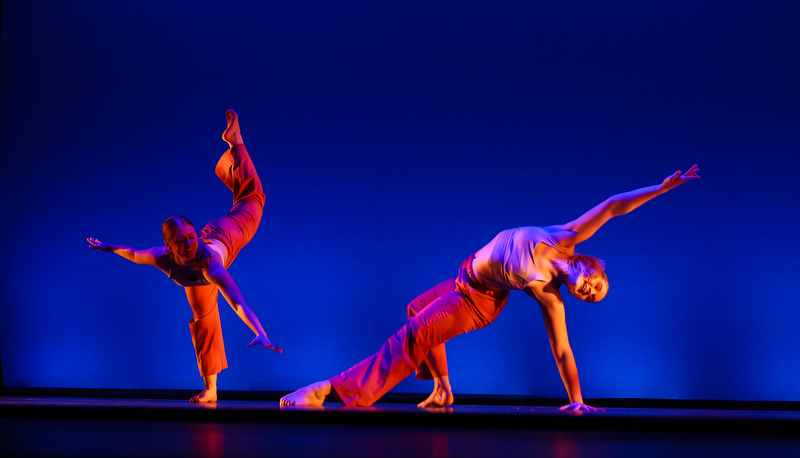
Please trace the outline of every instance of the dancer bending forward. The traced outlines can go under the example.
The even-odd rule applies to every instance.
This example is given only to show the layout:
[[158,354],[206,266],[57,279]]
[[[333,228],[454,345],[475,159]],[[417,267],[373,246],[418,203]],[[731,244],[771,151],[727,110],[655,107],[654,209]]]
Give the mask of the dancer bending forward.
[[248,346],[260,345],[282,352],[280,348],[272,345],[256,315],[247,305],[238,287],[227,270],[240,251],[254,236],[261,220],[265,198],[259,177],[243,143],[237,115],[233,110],[227,110],[227,126],[222,137],[230,146],[217,163],[215,172],[233,193],[233,207],[227,215],[212,220],[198,233],[192,223],[186,217],[178,215],[169,218],[161,225],[165,245],[142,250],[122,245],[108,244],[93,238],[87,239],[93,249],[115,253],[138,264],[152,265],[160,269],[179,285],[184,287],[193,315],[189,324],[200,373],[204,380],[205,390],[191,398],[191,402],[213,402],[217,400],[217,374],[227,367],[217,302],[219,290],[243,322],[257,335]]
[[584,301],[595,302],[602,300],[609,290],[602,260],[573,252],[577,244],[588,239],[612,217],[628,213],[653,198],[670,190],[687,181],[699,178],[699,169],[695,164],[684,174],[679,170],[659,184],[612,196],[575,220],[562,225],[542,227],[521,227],[500,232],[494,239],[462,263],[456,277],[441,283],[412,301],[407,308],[409,321],[385,342],[378,352],[331,379],[315,383],[283,397],[280,405],[321,405],[328,394],[332,394],[343,404],[349,406],[370,406],[414,371],[419,379],[434,379],[434,391],[418,407],[434,407],[451,405],[454,399],[449,379],[444,342],[460,334],[484,327],[493,322],[506,304],[510,290],[523,290],[539,303],[555,360],[570,401],[563,409],[596,411],[596,409],[583,403],[577,368],[568,339],[564,307],[559,288],[563,284],[571,294]]

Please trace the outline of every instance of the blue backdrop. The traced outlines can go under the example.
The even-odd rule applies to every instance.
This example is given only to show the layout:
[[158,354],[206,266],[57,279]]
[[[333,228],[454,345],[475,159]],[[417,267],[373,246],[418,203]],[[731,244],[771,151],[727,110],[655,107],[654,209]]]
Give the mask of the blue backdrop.
[[[608,224],[578,250],[606,259],[611,288],[606,301],[590,305],[565,296],[569,329],[585,397],[800,401],[800,310],[797,297],[798,223],[797,172],[800,137],[800,5],[793,1],[429,2],[317,1],[81,1],[7,0],[2,3],[2,140],[3,249],[0,336],[4,384],[14,387],[201,389],[188,329],[191,313],[182,290],[157,270],[87,248],[86,237],[143,248],[161,244],[160,224],[169,214],[184,214],[200,225],[230,209],[231,196],[212,171],[226,145],[220,139],[227,107],[238,110],[245,141],[265,184],[268,199],[262,228],[229,270],[274,343],[285,348],[284,354],[247,346],[253,334],[219,298],[230,367],[220,375],[219,389],[288,391],[334,375],[374,352],[405,320],[405,304],[431,286],[454,275],[460,262],[504,228],[565,223],[614,193],[660,182],[669,173],[699,163],[704,176]],[[565,397],[536,302],[516,291],[500,318],[490,327],[455,339],[448,346],[455,393]],[[408,379],[394,391],[428,393],[431,384]]]

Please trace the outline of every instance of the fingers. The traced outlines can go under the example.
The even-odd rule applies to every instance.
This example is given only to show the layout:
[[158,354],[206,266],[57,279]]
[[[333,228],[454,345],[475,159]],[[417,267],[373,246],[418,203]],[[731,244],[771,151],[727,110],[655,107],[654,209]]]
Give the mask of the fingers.
[[666,190],[674,188],[678,186],[684,182],[694,180],[700,178],[699,172],[700,170],[697,164],[692,165],[685,173],[679,170],[675,172],[669,176],[664,180],[663,184]]
[[569,410],[573,412],[589,411],[590,412],[605,411],[601,408],[596,408],[582,403],[576,402],[561,407],[558,409],[562,411]]
[[699,174],[700,170],[696,163],[689,169],[685,175],[686,179],[695,179],[700,178]]
[[283,353],[283,349],[279,347],[272,345],[269,341],[262,343],[262,346],[273,350],[279,353]]
[[90,237],[86,239],[90,245],[90,248],[97,249],[99,249],[103,247],[103,243],[97,239],[95,238]]
[[279,347],[272,345],[270,341],[266,339],[262,340],[258,337],[255,338],[255,339],[248,344],[247,345],[248,347],[252,347],[256,345],[256,344],[260,344],[265,347],[269,348],[279,353],[283,353],[283,349]]
[[688,179],[692,179],[699,178],[701,177],[697,174],[700,172],[699,168],[697,164],[694,164],[684,175],[683,173],[683,178]]
[[695,179],[700,178],[699,174],[700,170],[698,165],[694,164],[684,173],[680,170],[677,171],[670,175],[665,181],[670,182],[683,181]]

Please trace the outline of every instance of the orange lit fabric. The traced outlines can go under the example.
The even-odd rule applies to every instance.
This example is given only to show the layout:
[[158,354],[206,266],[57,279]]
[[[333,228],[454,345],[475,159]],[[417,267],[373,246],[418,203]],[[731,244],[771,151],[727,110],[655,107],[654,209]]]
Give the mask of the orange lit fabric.
[[431,377],[425,361],[429,358],[438,358],[435,366],[445,371],[439,375],[446,375],[446,361],[444,357],[444,343],[457,335],[487,326],[495,320],[507,302],[509,291],[491,291],[481,286],[468,273],[474,256],[470,256],[460,267],[457,277],[441,283],[409,303],[409,313],[413,315],[404,326],[386,341],[378,352],[344,372],[330,379],[334,395],[346,406],[369,406],[417,369],[420,377]]
[[[240,251],[254,237],[262,217],[265,198],[262,186],[253,164],[244,146],[240,144],[234,146],[223,154],[215,168],[215,172],[233,193],[233,207],[228,214],[210,221],[200,233],[201,239],[213,238],[221,241],[227,249],[224,268],[228,268]],[[218,288],[210,284],[185,287],[187,298],[192,309],[194,317],[189,324],[201,376],[216,374],[228,367],[225,353],[218,307]],[[202,249],[209,249],[201,244]]]
[[[207,315],[199,319],[193,318],[189,323],[193,344],[195,348],[199,371],[202,377],[210,375],[217,374],[228,367],[225,351],[222,333],[218,307],[215,306]],[[216,290],[214,294],[216,297]]]

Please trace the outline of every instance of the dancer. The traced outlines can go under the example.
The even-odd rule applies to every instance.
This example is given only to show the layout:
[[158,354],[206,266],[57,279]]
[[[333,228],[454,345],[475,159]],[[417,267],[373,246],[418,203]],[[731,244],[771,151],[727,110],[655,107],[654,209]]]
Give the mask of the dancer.
[[191,402],[215,402],[217,398],[217,374],[227,367],[217,302],[219,290],[237,315],[257,335],[247,346],[263,345],[280,353],[282,349],[271,343],[255,313],[248,307],[237,285],[227,270],[240,251],[254,236],[261,220],[265,198],[260,180],[243,142],[236,112],[227,110],[227,127],[221,137],[231,147],[222,155],[214,171],[233,193],[234,200],[233,207],[227,215],[212,220],[198,233],[192,223],[186,217],[178,215],[169,218],[161,225],[165,245],[142,250],[127,246],[104,243],[95,238],[87,238],[92,249],[115,253],[138,264],[152,265],[160,269],[179,285],[184,287],[193,315],[189,324],[200,373],[204,380],[205,390],[191,398]]
[[510,290],[523,290],[540,304],[552,352],[570,401],[562,410],[593,411],[598,409],[584,404],[575,360],[569,344],[563,303],[559,288],[563,284],[571,294],[584,301],[595,302],[602,300],[608,292],[608,282],[602,260],[573,252],[576,245],[588,239],[612,217],[628,213],[650,200],[688,181],[700,178],[698,165],[694,165],[684,174],[678,170],[659,184],[612,196],[573,221],[562,225],[542,227],[521,227],[500,232],[494,239],[463,262],[456,277],[441,283],[412,301],[407,307],[408,321],[401,329],[386,341],[378,352],[333,378],[312,384],[283,397],[280,402],[282,406],[318,406],[323,404],[327,395],[332,394],[345,406],[369,406],[413,372],[421,379],[434,379],[434,391],[418,407],[439,407],[451,405],[454,399],[449,377],[444,343],[457,335],[486,326],[494,321],[506,303]]

